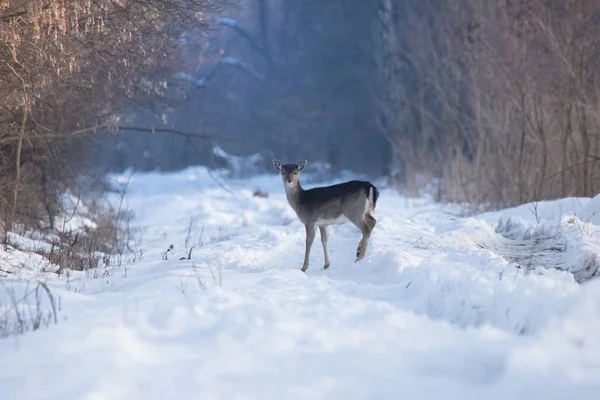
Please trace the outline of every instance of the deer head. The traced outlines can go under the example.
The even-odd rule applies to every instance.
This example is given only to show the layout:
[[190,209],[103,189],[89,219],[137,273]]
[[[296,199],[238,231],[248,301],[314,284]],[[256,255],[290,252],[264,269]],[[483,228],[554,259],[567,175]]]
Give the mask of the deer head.
[[298,184],[298,175],[305,167],[308,161],[304,160],[296,164],[283,164],[278,160],[273,159],[273,163],[277,171],[281,172],[283,182],[286,187],[296,187]]

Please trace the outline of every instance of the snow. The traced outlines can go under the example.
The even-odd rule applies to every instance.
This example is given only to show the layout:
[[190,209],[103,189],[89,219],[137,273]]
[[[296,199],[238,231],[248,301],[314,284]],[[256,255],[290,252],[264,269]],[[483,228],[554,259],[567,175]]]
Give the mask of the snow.
[[[283,185],[277,173],[226,182],[226,189],[214,182],[206,169],[197,167],[174,173],[152,172],[113,177],[116,183],[129,180],[127,198],[141,236],[131,247],[144,252],[141,260],[125,254],[126,262],[107,271],[72,272],[68,277],[39,272],[45,260],[17,250],[0,251],[0,269],[13,262],[23,266],[0,280],[3,287],[23,294],[32,278],[45,279],[60,307],[57,324],[0,340],[0,399],[358,399],[389,398],[500,399],[563,398],[595,399],[600,388],[600,280],[575,280],[582,270],[593,275],[598,247],[598,227],[585,219],[598,199],[568,199],[539,203],[537,217],[529,210],[533,205],[461,218],[458,207],[405,197],[383,186],[374,215],[378,220],[364,261],[354,263],[360,233],[350,224],[333,227],[329,236],[330,268],[322,271],[323,255],[319,240],[315,240],[307,273],[300,272],[304,249],[304,229],[285,199]],[[305,172],[300,176],[305,187],[334,182],[316,182]],[[0,288],[0,307],[11,302]],[[253,197],[255,188],[269,193],[267,198]],[[49,306],[48,298],[41,297],[41,308]]]
[[212,150],[213,154],[221,159],[226,160],[228,172],[227,176],[236,179],[242,179],[254,176],[263,171],[265,165],[269,165],[271,164],[270,160],[266,160],[262,154],[256,153],[246,156],[236,156],[228,153],[218,145],[214,145]]
[[230,18],[221,17],[216,19],[216,23],[229,26],[234,27],[238,26],[238,23],[234,20]]
[[198,87],[202,88],[207,86],[207,82],[204,78],[200,79],[192,76],[192,75],[181,72],[179,72],[174,74],[174,77],[177,79],[189,82],[197,86]]
[[506,258],[516,262],[529,269],[538,267],[555,268],[571,272],[578,282],[586,281],[593,277],[600,275],[599,247],[600,227],[593,220],[598,208],[598,199],[580,198],[564,199],[528,204],[494,213],[482,214],[480,218],[492,225],[497,218],[495,232],[500,234],[502,239],[492,234],[487,238],[478,240],[482,247],[489,248]]
[[250,74],[256,79],[261,82],[265,82],[265,76],[261,73],[254,69],[251,65],[246,62],[236,58],[232,57],[223,57],[219,59],[219,63],[234,66],[240,68],[244,70]]

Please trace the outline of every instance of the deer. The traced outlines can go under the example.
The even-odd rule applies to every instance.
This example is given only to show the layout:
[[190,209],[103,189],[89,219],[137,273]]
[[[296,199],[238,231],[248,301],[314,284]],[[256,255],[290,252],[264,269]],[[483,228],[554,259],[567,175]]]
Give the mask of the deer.
[[309,257],[318,226],[324,253],[324,265],[323,270],[327,270],[331,264],[328,251],[328,228],[333,225],[339,225],[350,222],[358,228],[363,235],[357,247],[355,263],[361,260],[365,257],[370,237],[377,221],[371,214],[375,209],[379,194],[379,190],[369,181],[353,180],[328,186],[323,186],[305,190],[301,185],[299,179],[299,173],[304,170],[307,164],[306,160],[297,163],[285,164],[278,160],[274,159],[273,164],[276,170],[281,173],[287,199],[289,204],[305,227],[306,233],[306,244],[303,264],[301,271],[305,273],[309,265]]

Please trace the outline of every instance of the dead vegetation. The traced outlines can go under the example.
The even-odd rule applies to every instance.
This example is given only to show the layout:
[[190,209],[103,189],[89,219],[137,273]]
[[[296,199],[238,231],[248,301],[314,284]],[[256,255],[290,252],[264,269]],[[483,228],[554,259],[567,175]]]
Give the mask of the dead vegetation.
[[41,328],[58,323],[58,305],[48,286],[42,282],[38,282],[34,284],[28,283],[18,292],[14,286],[9,286],[0,281],[0,338],[5,338],[11,335],[20,334],[31,331],[35,331]]
[[[86,270],[107,262],[101,254],[135,253],[130,244],[129,216],[121,203],[116,210],[98,202],[109,189],[102,175],[94,172],[91,163],[94,138],[136,128],[127,125],[123,116],[134,107],[160,117],[166,109],[184,97],[185,91],[173,77],[180,65],[182,36],[207,31],[209,18],[226,4],[225,0],[121,1],[100,0],[92,2],[81,0],[65,2],[38,0],[8,0],[0,3],[0,228],[5,252],[12,233],[23,236],[42,235],[52,247],[42,254],[60,267],[57,274],[65,269]],[[72,220],[84,217],[91,223],[72,228]],[[163,129],[167,133],[192,136],[186,133]],[[65,197],[73,197],[78,204],[70,204]],[[150,129],[138,129],[146,132],[155,132]]]
[[[188,92],[174,76],[181,65],[182,37],[208,31],[209,20],[226,5],[226,0],[123,1],[99,0],[48,1],[44,0],[9,0],[0,2],[0,229],[3,258],[8,264],[0,266],[0,274],[10,278],[0,294],[0,336],[34,330],[57,321],[57,309],[48,286],[25,274],[23,278],[29,286],[22,292],[19,271],[29,271],[35,267],[17,260],[12,266],[14,248],[36,257],[36,271],[64,275],[68,286],[73,271],[83,271],[95,277],[104,277],[112,273],[116,267],[138,261],[144,254],[135,246],[139,233],[133,230],[130,223],[133,216],[124,202],[126,187],[110,188],[101,170],[99,174],[92,168],[93,150],[98,138],[135,130],[153,133],[158,132],[202,139],[206,136],[165,129],[159,130],[131,127],[129,117],[133,108],[160,119],[168,108],[185,98]],[[120,200],[115,206],[105,200],[115,189]]]
[[[600,32],[600,3],[593,0],[537,1],[506,1],[464,0],[449,3],[432,0],[397,1],[383,0],[377,2],[385,12],[380,13],[384,58],[381,69],[389,90],[381,99],[384,122],[382,130],[392,146],[405,181],[421,176],[440,176],[440,197],[445,200],[474,203],[497,207],[567,196],[593,196],[600,191],[600,121],[597,111],[600,105],[599,43],[597,39]],[[392,14],[402,15],[402,21],[393,22]]]

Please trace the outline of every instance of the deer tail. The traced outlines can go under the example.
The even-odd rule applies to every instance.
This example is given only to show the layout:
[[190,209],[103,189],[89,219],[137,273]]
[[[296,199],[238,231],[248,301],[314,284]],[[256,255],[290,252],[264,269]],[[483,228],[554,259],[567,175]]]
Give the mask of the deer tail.
[[371,212],[374,211],[376,206],[379,195],[379,190],[373,184],[369,183],[368,189],[367,198],[369,202],[369,207]]

